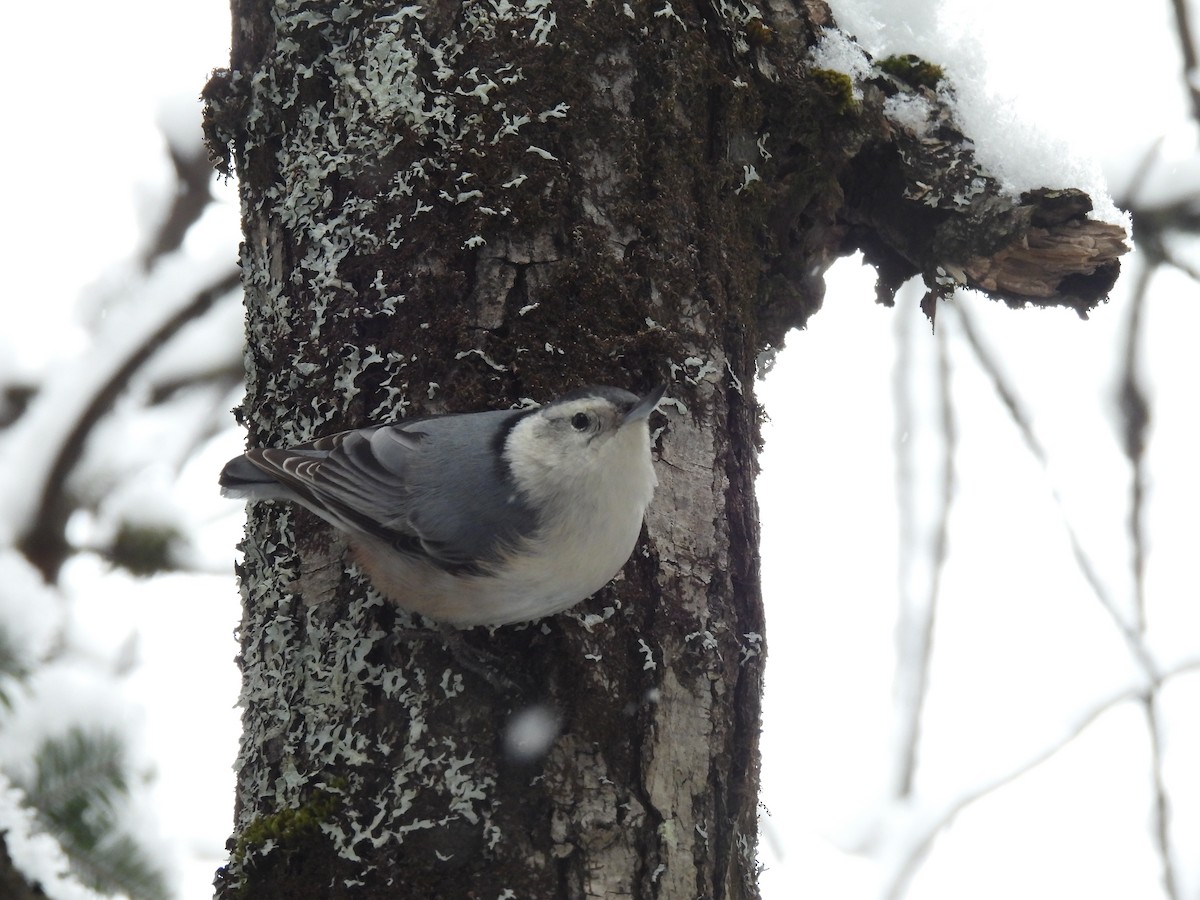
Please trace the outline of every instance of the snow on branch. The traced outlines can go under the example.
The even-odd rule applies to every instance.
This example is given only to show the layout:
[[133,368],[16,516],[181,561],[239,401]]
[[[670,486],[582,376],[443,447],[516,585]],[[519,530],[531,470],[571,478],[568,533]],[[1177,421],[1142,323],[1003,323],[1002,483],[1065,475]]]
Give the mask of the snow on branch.
[[66,506],[59,501],[66,480],[92,429],[133,376],[173,334],[239,285],[239,273],[227,263],[179,256],[162,262],[128,303],[105,321],[90,353],[56,369],[19,419],[5,433],[0,444],[0,457],[6,477],[0,483],[0,508],[5,509],[0,542],[17,543],[46,576],[52,576],[64,557]]
[[962,286],[974,287],[1013,306],[1067,306],[1085,317],[1112,289],[1120,270],[1119,257],[1128,251],[1126,228],[1092,216],[1093,198],[1077,188],[1045,186],[1016,195],[997,174],[987,171],[977,159],[971,138],[960,130],[956,117],[955,96],[940,68],[913,57],[889,57],[854,69],[857,110],[865,129],[862,142],[839,181],[847,199],[840,215],[847,227],[845,251],[859,248],[878,271],[877,297],[890,305],[899,286],[911,276],[922,275],[929,293],[922,308],[932,317],[932,301]]

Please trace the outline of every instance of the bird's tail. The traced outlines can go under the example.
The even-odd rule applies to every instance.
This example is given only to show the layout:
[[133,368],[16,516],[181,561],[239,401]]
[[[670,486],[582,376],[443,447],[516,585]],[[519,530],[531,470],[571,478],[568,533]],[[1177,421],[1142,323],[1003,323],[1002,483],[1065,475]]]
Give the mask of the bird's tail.
[[221,471],[219,481],[222,495],[234,499],[259,499],[287,498],[292,496],[292,492],[262,469],[252,463],[245,454],[230,460]]

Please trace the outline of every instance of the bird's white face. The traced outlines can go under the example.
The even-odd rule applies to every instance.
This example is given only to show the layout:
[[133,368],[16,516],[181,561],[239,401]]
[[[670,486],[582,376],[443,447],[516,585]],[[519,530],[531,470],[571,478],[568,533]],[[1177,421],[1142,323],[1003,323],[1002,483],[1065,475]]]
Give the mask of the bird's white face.
[[644,511],[652,496],[656,482],[650,451],[650,440],[646,414],[626,418],[630,406],[602,397],[588,396],[557,402],[520,420],[513,428],[506,443],[505,456],[517,486],[538,515],[541,528],[529,556],[537,557],[539,566],[554,568],[561,583],[575,583],[584,595],[601,587],[629,557],[640,531]]
[[514,428],[507,441],[506,454],[514,476],[524,492],[533,495],[543,494],[541,488],[557,493],[567,484],[593,480],[610,467],[619,471],[624,461],[633,464],[640,442],[627,440],[637,430],[646,431],[643,423],[631,422],[627,428],[622,428],[624,412],[606,398],[587,397],[550,405],[525,418]]

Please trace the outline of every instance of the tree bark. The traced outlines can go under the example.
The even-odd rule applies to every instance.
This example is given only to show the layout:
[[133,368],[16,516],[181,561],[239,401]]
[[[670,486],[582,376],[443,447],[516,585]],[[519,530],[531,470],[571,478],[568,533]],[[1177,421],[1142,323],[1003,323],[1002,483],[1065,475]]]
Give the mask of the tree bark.
[[[251,508],[240,568],[246,610],[241,627],[244,723],[231,860],[218,877],[219,897],[756,897],[759,698],[765,649],[754,494],[759,411],[752,394],[757,358],[821,305],[823,272],[835,258],[862,246],[881,269],[881,294],[914,271],[941,290],[948,269],[984,283],[1003,267],[984,264],[1027,240],[1038,204],[988,194],[986,203],[912,197],[914,172],[942,157],[883,115],[888,94],[926,91],[880,69],[856,99],[845,76],[813,69],[807,54],[831,19],[823,2],[695,5],[555,1],[293,4],[235,0],[232,60],[206,87],[208,138],[220,165],[237,169],[242,195],[247,323],[247,398],[238,412],[254,446],[291,443],[342,429],[424,412],[498,408],[591,382],[641,389],[668,378],[670,400],[654,420],[659,487],[640,544],[621,578],[575,610],[532,625],[463,632],[467,652],[379,599],[343,560],[338,536],[301,509],[264,503]],[[1113,255],[1070,266],[1040,301],[1094,306],[1115,275]],[[545,754],[531,759],[511,750],[529,716],[550,724],[557,736]],[[467,661],[474,652],[496,658],[510,690]]]

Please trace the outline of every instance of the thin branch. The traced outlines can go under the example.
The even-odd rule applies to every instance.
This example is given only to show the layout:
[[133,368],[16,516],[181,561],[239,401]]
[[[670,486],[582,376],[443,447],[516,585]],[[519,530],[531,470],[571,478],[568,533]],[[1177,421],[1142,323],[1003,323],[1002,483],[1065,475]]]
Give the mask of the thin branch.
[[[937,387],[939,398],[942,458],[939,504],[929,547],[929,576],[925,594],[920,603],[914,601],[912,580],[902,575],[900,588],[901,600],[897,632],[898,648],[895,679],[898,762],[894,789],[898,798],[906,798],[912,793],[920,745],[920,725],[927,693],[937,606],[949,545],[949,519],[955,480],[956,425],[950,390],[949,365],[946,341],[942,332],[937,332]],[[905,325],[897,367],[896,389],[898,410],[896,436],[898,459],[909,460],[914,457],[913,443],[904,438],[916,429],[908,353],[911,326]],[[912,486],[915,477],[911,464],[898,471],[898,495],[902,511],[901,566],[925,550],[912,537],[919,523]],[[907,324],[913,317],[905,316],[899,319]]]
[[201,139],[200,122],[197,120],[196,143],[191,147],[180,147],[168,141],[168,150],[176,176],[176,183],[170,206],[149,243],[141,253],[141,262],[144,270],[149,271],[161,259],[179,248],[191,227],[202,215],[213,199],[211,188],[213,170]]
[[[195,293],[146,332],[140,341],[127,348],[115,361],[105,366],[98,365],[91,371],[101,377],[94,383],[79,382],[71,386],[76,389],[86,384],[86,394],[75,404],[78,411],[72,423],[49,441],[42,442],[36,433],[27,435],[43,458],[49,458],[36,500],[36,512],[31,519],[20,521],[19,547],[49,582],[54,580],[67,552],[65,525],[71,510],[65,488],[68,477],[81,456],[89,435],[141,367],[173,336],[185,325],[209,309],[216,300],[237,288],[240,282],[240,273],[235,268]],[[27,417],[19,423],[29,431],[36,431],[35,424]],[[48,415],[62,415],[64,411],[49,409]]]
[[[1119,200],[1117,204],[1122,209],[1131,210],[1138,205],[1139,198],[1157,161],[1160,157],[1165,138],[1161,134],[1154,142],[1147,147],[1142,156],[1123,192],[1123,199]],[[1133,227],[1135,235],[1135,242],[1140,241],[1137,218],[1135,215]]]
[[910,439],[917,426],[914,399],[912,338],[913,316],[900,314],[895,321],[899,331],[893,380],[893,391],[896,414],[893,440],[896,463],[896,493],[898,509],[898,601],[896,633],[897,654],[893,678],[895,746],[899,756],[895,763],[893,792],[896,797],[906,797],[910,794],[915,763],[919,712],[914,714],[905,689],[903,674],[909,669],[907,647],[904,637],[907,633],[906,621],[911,618],[911,569],[917,553],[914,537],[918,518],[915,495],[915,456]]
[[1196,282],[1200,280],[1200,269],[1185,260],[1171,248],[1167,240],[1168,234],[1200,235],[1200,194],[1186,193],[1171,202],[1156,206],[1143,206],[1139,199],[1154,167],[1160,158],[1164,140],[1161,136],[1147,148],[1124,192],[1124,197],[1119,204],[1131,214],[1135,238],[1141,255],[1147,262],[1147,266],[1152,269],[1159,264],[1169,264]]
[[1156,267],[1147,264],[1140,269],[1133,293],[1126,335],[1124,356],[1118,391],[1118,404],[1122,420],[1122,446],[1131,468],[1130,505],[1128,528],[1132,553],[1131,567],[1134,573],[1136,625],[1139,635],[1146,631],[1145,607],[1145,568],[1146,554],[1143,515],[1146,476],[1145,467],[1145,447],[1151,414],[1150,406],[1138,376],[1138,367],[1143,315],[1149,284]]
[[[1156,692],[1161,679],[1157,674],[1157,667],[1145,647],[1145,573],[1146,551],[1143,517],[1145,493],[1144,449],[1150,417],[1149,405],[1137,377],[1142,315],[1148,284],[1155,266],[1147,265],[1142,270],[1135,289],[1126,338],[1125,362],[1118,392],[1124,425],[1123,448],[1132,468],[1129,528],[1135,589],[1135,624],[1131,627],[1119,612],[1115,601],[1104,586],[1067,515],[1058,489],[1052,487],[1053,498],[1060,510],[1076,563],[1093,592],[1119,629],[1131,651],[1151,681],[1139,698],[1145,714],[1150,741],[1152,787],[1154,796],[1153,831],[1162,871],[1162,881],[1168,897],[1178,900],[1178,884],[1172,859],[1169,831],[1169,800],[1162,775],[1161,726],[1157,713]],[[1022,434],[1031,453],[1045,469],[1047,458],[1015,393],[973,328],[968,310],[960,305],[957,309],[969,343]]]
[[[1123,637],[1131,653],[1150,681],[1156,680],[1157,666],[1145,648],[1141,635],[1126,621],[1099,575],[1067,513],[1062,496],[1056,485],[1050,482],[1050,490],[1068,538],[1074,560],[1085,581]],[[959,303],[953,307],[963,327],[963,332],[982,369],[990,377],[994,389],[1017,427],[1029,451],[1044,470],[1048,472],[1048,457],[1036,435],[1030,418],[1014,389],[1008,382],[997,361],[979,338],[967,305]]]
[[1047,761],[1078,737],[1103,714],[1125,702],[1134,701],[1144,702],[1151,692],[1155,692],[1168,680],[1191,671],[1200,670],[1200,658],[1192,658],[1170,667],[1154,678],[1149,686],[1133,685],[1098,701],[1080,714],[1074,723],[1068,723],[1061,735],[1043,745],[1041,749],[997,775],[962,793],[937,811],[921,810],[913,815],[913,832],[917,835],[901,855],[898,863],[888,880],[885,896],[890,900],[899,900],[919,863],[928,853],[935,839],[963,810]]
[[1147,724],[1147,730],[1150,740],[1151,762],[1151,776],[1154,804],[1152,815],[1152,833],[1161,868],[1161,879],[1165,893],[1170,900],[1181,900],[1181,894],[1171,851],[1170,826],[1170,803],[1163,773],[1162,721],[1158,711],[1157,690],[1151,690],[1142,699],[1142,705]]
[[1193,118],[1200,123],[1200,67],[1191,28],[1189,11],[1186,0],[1172,0],[1172,4],[1183,62],[1183,79],[1191,104]]
[[1190,263],[1184,261],[1179,256],[1169,249],[1164,248],[1162,255],[1164,262],[1170,265],[1194,281],[1200,282],[1200,269]]
[[[1146,538],[1144,520],[1146,473],[1145,450],[1152,409],[1138,377],[1143,317],[1149,286],[1157,266],[1149,261],[1140,268],[1133,293],[1118,393],[1123,426],[1123,448],[1131,468],[1129,530],[1138,634],[1144,636],[1147,628],[1146,609]],[[1156,692],[1151,688],[1142,700],[1151,750],[1151,780],[1154,802],[1152,813],[1153,834],[1161,868],[1161,879],[1167,896],[1173,900],[1179,900],[1180,896],[1171,850],[1170,829],[1170,804],[1164,780],[1161,736],[1162,724],[1158,711]]]

